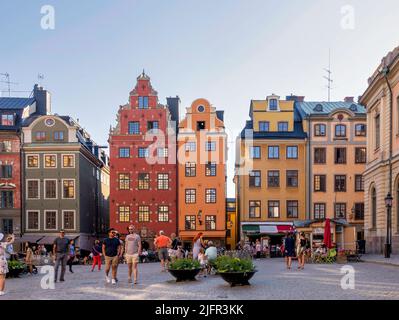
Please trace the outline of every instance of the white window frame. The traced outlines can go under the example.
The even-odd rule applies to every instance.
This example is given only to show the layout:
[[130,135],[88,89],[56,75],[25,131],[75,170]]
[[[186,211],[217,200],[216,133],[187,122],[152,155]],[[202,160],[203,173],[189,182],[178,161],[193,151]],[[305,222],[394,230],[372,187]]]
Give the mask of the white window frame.
[[[280,97],[278,96],[271,95],[273,96],[268,96],[267,99],[267,111],[270,112],[278,112],[282,111],[280,109]],[[275,110],[271,110],[270,107],[270,100],[277,100],[277,109]]]
[[[44,188],[43,186],[44,191],[43,198],[46,200],[57,200],[58,198],[58,179],[44,179]],[[56,197],[54,198],[47,198],[46,195],[46,181],[56,181]]]
[[[26,189],[25,199],[28,200],[39,200],[41,199],[40,194],[41,189],[40,186],[40,179],[27,179],[26,182],[26,187],[25,191]],[[29,193],[28,188],[28,182],[30,181],[38,181],[38,198],[30,198],[28,197]]]
[[[58,230],[58,210],[52,209],[48,209],[50,210],[44,210],[43,223],[44,221],[43,230],[48,231],[54,231]],[[46,228],[46,216],[47,212],[56,212],[56,222],[55,229],[50,229]]]
[[[34,155],[33,153],[31,154],[30,153],[26,154],[25,162],[26,160],[25,168],[28,169],[39,169],[41,168],[40,163],[40,155],[35,153]],[[28,164],[28,157],[30,156],[37,156],[38,158],[38,166],[36,167],[29,167]]]
[[[26,213],[26,230],[29,231],[39,231],[40,229],[40,210],[27,210]],[[29,226],[29,213],[32,213],[30,212],[38,213],[38,228],[36,229],[30,229]]]
[[[70,210],[62,210],[62,229],[73,231],[75,231],[77,226],[76,225],[76,210],[72,210],[72,209]],[[66,229],[64,222],[64,216],[65,212],[73,212],[74,216],[74,229]]]
[[[58,165],[58,163],[57,165],[58,159],[57,154],[43,154],[43,168],[46,169],[57,169]],[[46,156],[55,156],[55,167],[46,167],[45,162],[46,164]]]
[[[62,190],[61,199],[69,200],[73,200],[76,199],[76,179],[70,178],[66,178],[61,180],[61,186]],[[66,180],[73,180],[74,182],[74,197],[72,198],[64,198],[63,187],[63,182]]]
[[[75,154],[61,154],[61,168],[70,169],[77,167],[76,166],[76,159]],[[64,164],[63,157],[66,156],[72,156],[73,158],[73,167],[65,167]]]

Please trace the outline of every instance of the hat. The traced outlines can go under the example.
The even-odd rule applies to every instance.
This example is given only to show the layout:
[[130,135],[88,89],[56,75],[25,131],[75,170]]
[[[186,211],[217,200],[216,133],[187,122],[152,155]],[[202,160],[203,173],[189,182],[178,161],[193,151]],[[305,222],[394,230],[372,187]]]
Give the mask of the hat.
[[0,233],[0,241],[4,238],[4,234],[2,233]]

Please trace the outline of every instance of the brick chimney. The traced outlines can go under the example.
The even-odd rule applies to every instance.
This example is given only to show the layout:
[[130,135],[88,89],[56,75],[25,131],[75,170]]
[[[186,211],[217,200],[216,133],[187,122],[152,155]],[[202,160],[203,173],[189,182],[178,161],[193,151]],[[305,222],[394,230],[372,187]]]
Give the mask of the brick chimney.
[[304,102],[305,98],[305,96],[301,96],[293,95],[291,94],[290,96],[286,96],[286,100],[288,101],[303,102]]
[[36,100],[36,114],[40,115],[44,115],[52,113],[51,112],[51,96],[49,92],[42,87],[35,83],[33,93],[34,93],[34,97]]
[[344,102],[350,103],[354,103],[354,97],[348,96],[344,98]]

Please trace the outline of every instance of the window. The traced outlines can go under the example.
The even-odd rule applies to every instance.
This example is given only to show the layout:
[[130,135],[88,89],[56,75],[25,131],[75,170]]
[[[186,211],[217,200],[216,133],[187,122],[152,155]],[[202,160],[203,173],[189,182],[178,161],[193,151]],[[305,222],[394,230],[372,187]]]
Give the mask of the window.
[[249,187],[261,187],[261,171],[257,170],[254,170],[249,172]]
[[335,203],[334,206],[335,214],[335,218],[340,219],[345,219],[346,217],[346,203]]
[[208,151],[216,151],[216,142],[214,141],[207,141],[205,146],[205,150]]
[[63,168],[74,168],[75,166],[75,156],[73,155],[63,155],[62,158],[63,164]]
[[296,146],[287,146],[286,149],[286,158],[289,159],[297,159],[298,157],[298,147]]
[[253,159],[260,159],[261,157],[261,147],[259,146],[254,146],[250,147],[250,158]]
[[163,174],[158,174],[158,190],[168,190],[169,188],[169,174],[167,174],[161,173]]
[[157,121],[148,121],[147,124],[147,129],[148,131],[152,130],[153,133],[157,133],[159,128],[159,122]]
[[314,192],[326,192],[326,175],[314,175]]
[[207,162],[205,165],[205,175],[208,176],[216,176],[216,163],[214,162]]
[[57,197],[57,180],[46,180],[44,181],[45,193],[45,199],[56,199]]
[[139,105],[139,109],[148,109],[149,105],[149,97],[147,96],[139,96],[138,99]]
[[366,163],[366,148],[355,148],[355,163],[357,164],[361,164]]
[[335,148],[335,164],[346,164],[346,148]]
[[279,187],[279,171],[277,170],[272,170],[268,171],[268,187]]
[[1,191],[0,194],[1,197],[0,208],[12,208],[14,207],[13,198],[13,191]]
[[65,180],[63,180],[63,198],[66,199],[71,199],[75,198],[75,180],[69,179]]
[[260,121],[259,124],[259,131],[262,132],[268,132],[269,130],[269,122],[267,121]]
[[158,148],[157,150],[157,154],[158,158],[167,158],[168,156],[168,148]]
[[27,199],[39,199],[39,180],[27,180]]
[[14,124],[14,116],[11,114],[2,114],[1,117],[1,125],[4,126],[13,126]]
[[66,230],[75,230],[75,211],[70,210],[66,210],[62,212],[63,216],[63,224],[62,228]]
[[10,141],[3,141],[1,142],[0,143],[0,152],[11,152],[12,150],[12,142]]
[[376,228],[377,222],[377,195],[376,190],[374,187],[371,192],[371,213],[372,217],[371,222],[371,226],[372,228]]
[[268,217],[271,218],[279,218],[280,214],[280,203],[279,201],[271,200],[269,201],[268,202]]
[[205,230],[216,230],[216,216],[214,215],[207,215],[205,218]]
[[326,148],[315,148],[314,151],[314,163],[317,164],[325,164],[326,162]]
[[206,126],[206,125],[205,121],[197,121],[197,131],[204,130],[205,130]]
[[185,176],[188,177],[195,177],[196,175],[196,163],[192,162],[187,162],[185,165]]
[[294,200],[291,200],[287,201],[287,218],[298,218],[298,201]]
[[129,190],[130,188],[130,175],[126,173],[120,173],[118,177],[119,179],[119,190]]
[[130,222],[130,207],[128,206],[118,206],[118,214],[119,222]]
[[354,206],[354,216],[355,220],[364,220],[364,203],[355,203]]
[[288,122],[278,122],[278,131],[281,132],[287,132],[288,130]]
[[314,135],[317,136],[326,136],[326,125],[324,124],[315,124],[314,129]]
[[186,142],[185,145],[185,151],[188,152],[192,152],[196,151],[196,142]]
[[205,201],[207,203],[216,203],[216,189],[214,188],[210,188],[205,190],[205,196],[206,194]]
[[326,204],[324,203],[314,203],[314,219],[325,219],[326,215]]
[[356,192],[360,192],[364,191],[364,180],[362,175],[355,175],[355,190]]
[[148,190],[150,187],[150,174],[148,173],[139,173],[138,176],[138,189],[141,190]]
[[13,223],[13,219],[2,219],[3,224],[2,233],[5,234],[13,234],[14,232]]
[[196,189],[186,189],[185,192],[185,203],[188,204],[192,204],[196,203]]
[[57,211],[46,211],[44,212],[45,218],[45,230],[57,230]]
[[133,135],[141,134],[140,133],[140,123],[138,121],[134,121],[132,122],[128,122],[128,134]]
[[268,146],[268,158],[271,159],[279,159],[279,146]]
[[64,132],[62,131],[55,131],[54,134],[54,140],[59,141],[65,140],[64,139]]
[[139,214],[138,221],[141,222],[148,222],[150,221],[150,217],[149,206],[139,206]]
[[130,156],[130,148],[122,147],[124,148],[119,148],[119,158],[129,158]]
[[149,156],[148,149],[149,148],[139,147],[138,150],[138,157],[141,158],[147,158]]
[[249,218],[260,218],[261,216],[261,201],[249,201]]
[[169,207],[164,205],[158,207],[158,221],[161,222],[168,222],[169,220]]
[[380,114],[377,114],[375,117],[375,149],[378,149],[380,146]]
[[366,136],[367,129],[365,128],[367,128],[366,124],[356,124],[355,127],[355,136]]
[[186,215],[185,218],[185,230],[195,230],[196,228],[196,216],[194,215]]
[[27,229],[32,230],[39,230],[39,211],[27,211]]
[[269,110],[272,111],[277,111],[278,109],[278,100],[276,99],[270,99],[269,102]]
[[57,166],[57,162],[56,164],[57,159],[56,155],[45,155],[44,158],[44,167],[47,168],[56,168]]
[[298,171],[296,170],[287,170],[286,173],[286,181],[287,187],[298,187]]
[[339,124],[335,126],[335,137],[340,137],[338,138],[346,137],[346,125]]
[[0,178],[6,179],[11,178],[12,178],[12,169],[13,169],[12,165],[1,165],[0,168]]
[[346,176],[344,175],[336,175],[334,176],[335,184],[335,192],[345,192],[346,190]]
[[46,133],[42,131],[39,131],[35,133],[35,139],[38,141],[42,141],[46,140]]
[[27,158],[27,167],[30,168],[39,168],[39,156],[37,155],[28,155]]

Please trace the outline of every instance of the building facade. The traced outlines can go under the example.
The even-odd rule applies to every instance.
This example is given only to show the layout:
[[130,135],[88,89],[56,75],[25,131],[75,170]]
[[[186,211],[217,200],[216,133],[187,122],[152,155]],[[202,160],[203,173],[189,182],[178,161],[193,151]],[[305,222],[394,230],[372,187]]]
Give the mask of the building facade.
[[163,105],[158,102],[158,94],[153,88],[149,77],[143,72],[137,79],[136,87],[130,92],[129,101],[126,105],[120,106],[117,116],[117,125],[111,129],[109,137],[111,186],[110,197],[110,225],[123,234],[127,234],[127,229],[130,224],[134,224],[143,239],[152,245],[154,237],[161,229],[168,235],[177,232],[177,188],[176,143],[176,133],[179,105],[179,98],[167,98],[168,105]]
[[235,250],[237,243],[237,232],[238,225],[237,214],[237,210],[236,199],[234,198],[227,198],[226,201],[226,249],[229,250]]
[[178,177],[179,223],[178,227],[180,238],[189,245],[199,232],[203,232],[205,239],[212,240],[217,244],[224,245],[226,237],[226,177],[227,139],[223,119],[223,111],[218,111],[205,99],[196,99],[187,110],[185,118],[179,123],[178,144]]
[[[365,225],[366,251],[372,253],[382,253],[388,237],[392,239],[392,253],[399,253],[399,46],[383,58],[378,68],[368,80],[368,87],[361,97],[361,103],[367,108],[367,124],[369,132],[367,142],[367,165],[364,173],[365,193]],[[393,198],[392,212],[389,220],[385,201],[389,192]],[[386,233],[391,230],[390,235]]]

